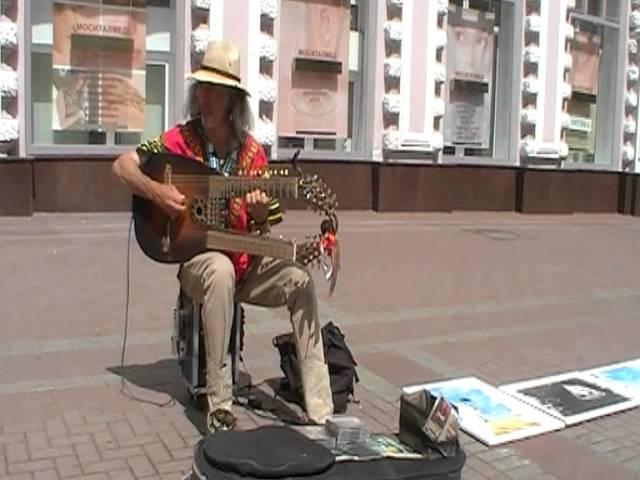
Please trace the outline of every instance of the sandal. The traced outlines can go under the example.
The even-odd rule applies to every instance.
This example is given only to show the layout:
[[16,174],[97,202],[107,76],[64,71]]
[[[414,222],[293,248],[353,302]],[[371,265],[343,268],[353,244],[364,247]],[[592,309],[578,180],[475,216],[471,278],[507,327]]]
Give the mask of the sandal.
[[207,422],[207,426],[209,433],[213,433],[219,431],[234,430],[236,426],[236,418],[230,410],[219,408],[208,414]]

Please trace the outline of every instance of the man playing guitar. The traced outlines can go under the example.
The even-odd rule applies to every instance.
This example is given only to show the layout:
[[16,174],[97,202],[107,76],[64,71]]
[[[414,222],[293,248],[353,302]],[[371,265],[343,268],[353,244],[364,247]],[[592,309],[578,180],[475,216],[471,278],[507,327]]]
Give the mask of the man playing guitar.
[[[197,255],[181,265],[178,276],[183,291],[201,304],[206,353],[208,415],[207,424],[210,431],[235,428],[236,421],[232,411],[232,378],[229,348],[234,301],[268,307],[288,306],[298,355],[301,361],[305,409],[311,422],[321,424],[334,412],[328,370],[325,363],[314,283],[309,271],[295,262],[267,257],[252,257],[243,252],[208,251]],[[211,41],[200,66],[190,77],[194,82],[189,91],[188,107],[190,119],[117,158],[113,165],[114,174],[137,195],[153,202],[172,218],[184,215],[187,209],[184,195],[173,184],[157,182],[143,173],[140,167],[151,153],[170,153],[187,157],[206,164],[224,174],[239,174],[258,170],[266,166],[267,159],[262,147],[249,133],[252,121],[247,92],[240,79],[240,57],[238,47],[227,41]],[[255,228],[264,229],[283,220],[277,200],[268,198],[264,192],[257,190],[249,193],[243,198],[232,198],[226,207],[228,214],[228,229],[246,233]]]

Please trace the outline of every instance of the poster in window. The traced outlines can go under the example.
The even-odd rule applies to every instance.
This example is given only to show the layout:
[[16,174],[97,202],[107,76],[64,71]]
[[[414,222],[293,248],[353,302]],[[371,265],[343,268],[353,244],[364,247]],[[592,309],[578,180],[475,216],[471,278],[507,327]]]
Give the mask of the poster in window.
[[447,83],[445,91],[447,102],[445,121],[445,142],[449,144],[461,144],[488,147],[490,143],[491,121],[491,106],[495,43],[494,36],[494,18],[486,13],[458,8],[449,15],[447,34]]
[[343,138],[347,137],[348,117],[348,82],[349,70],[348,63],[350,20],[350,5],[348,0],[281,0],[281,19],[279,69],[278,129],[279,136],[323,135]]
[[569,73],[569,81],[574,91],[593,95],[597,95],[600,56],[601,42],[601,36],[595,33],[584,31],[577,31],[571,45],[572,67]]
[[57,1],[53,7],[54,39],[52,56],[53,68],[53,130],[91,130],[140,132],[144,130],[145,74],[145,0],[102,0],[94,6],[85,2]]

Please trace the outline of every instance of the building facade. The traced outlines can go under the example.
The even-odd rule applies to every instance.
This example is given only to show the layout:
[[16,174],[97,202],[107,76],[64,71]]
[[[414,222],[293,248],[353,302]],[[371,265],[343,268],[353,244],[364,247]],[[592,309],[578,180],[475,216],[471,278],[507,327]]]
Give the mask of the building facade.
[[197,66],[210,39],[231,39],[242,50],[242,77],[250,92],[255,121],[254,135],[265,145],[272,162],[286,162],[300,148],[305,170],[319,172],[335,189],[342,207],[393,211],[512,210],[526,212],[614,211],[640,214],[639,180],[640,0],[1,0],[0,31],[0,152],[0,214],[30,214],[35,211],[75,211],[126,210],[131,197],[109,174],[112,158],[184,119],[189,72]]

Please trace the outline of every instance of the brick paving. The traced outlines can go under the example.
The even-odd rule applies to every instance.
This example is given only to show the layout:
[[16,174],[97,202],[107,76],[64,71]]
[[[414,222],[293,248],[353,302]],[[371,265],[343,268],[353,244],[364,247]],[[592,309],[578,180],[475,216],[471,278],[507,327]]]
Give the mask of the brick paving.
[[[359,404],[349,405],[350,412],[360,416],[373,431],[396,431],[400,386],[473,374],[495,385],[638,357],[640,290],[635,259],[640,237],[640,220],[613,215],[527,216],[503,213],[427,214],[376,214],[372,212],[345,212],[341,214],[343,266],[337,293],[328,299],[326,284],[317,276],[322,319],[335,321],[343,329],[360,365]],[[85,479],[180,479],[191,463],[193,446],[201,436],[203,417],[181,383],[169,343],[176,292],[175,267],[151,262],[132,243],[130,323],[124,374],[119,370],[124,320],[128,216],[123,214],[70,214],[0,219],[0,258],[3,269],[0,298],[0,478],[12,480]],[[583,423],[561,431],[490,448],[463,434],[468,459],[463,479],[640,479],[640,408]],[[270,343],[272,336],[289,330],[284,312],[247,307],[245,366],[254,386],[252,392],[280,415],[296,416],[297,408],[273,399],[269,381],[280,376],[277,353]],[[299,237],[317,227],[317,219],[304,212],[290,212],[280,234]],[[270,423],[272,419],[238,406],[236,410],[242,429]],[[122,392],[122,377],[128,379]]]

